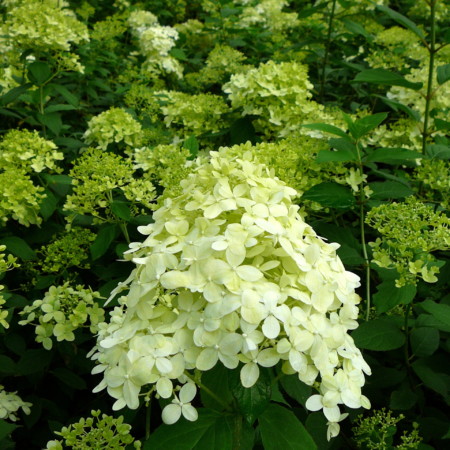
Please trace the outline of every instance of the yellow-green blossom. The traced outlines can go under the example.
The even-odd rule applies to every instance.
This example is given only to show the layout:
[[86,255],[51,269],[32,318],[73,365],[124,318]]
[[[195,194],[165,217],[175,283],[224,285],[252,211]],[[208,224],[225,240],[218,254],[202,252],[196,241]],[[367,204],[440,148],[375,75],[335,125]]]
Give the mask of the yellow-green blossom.
[[18,396],[16,392],[8,392],[4,390],[4,386],[0,384],[0,419],[4,419],[9,420],[14,422],[17,421],[17,412],[21,409],[25,414],[29,415],[31,411],[30,412],[31,403],[25,402]]
[[343,418],[339,405],[344,404],[350,408],[371,407],[368,400],[361,392],[365,375],[371,372],[347,331],[357,327],[359,297],[354,290],[359,286],[359,276],[345,270],[336,252],[338,245],[325,243],[299,215],[299,207],[291,201],[297,193],[275,177],[273,171],[258,162],[250,152],[237,156],[225,148],[211,154],[210,162],[197,161],[195,170],[181,182],[182,192],[180,196],[166,198],[163,205],[153,214],[154,223],[137,228],[147,238],[141,243],[132,243],[126,257],[137,265],[130,276],[113,291],[112,297],[128,289],[118,300],[120,305],[112,311],[109,323],[101,324],[96,347],[90,352],[98,364],[93,372],[105,374],[95,392],[107,388],[109,394],[116,399],[112,409],[139,408],[139,392],[147,385],[147,396],[154,391],[163,398],[172,398],[178,384],[184,385],[163,412],[163,421],[173,424],[182,414],[189,420],[196,420],[196,414],[191,405],[196,389],[184,374],[186,370],[207,371],[219,363],[232,370],[241,364],[240,379],[244,387],[252,387],[259,378],[260,367],[271,367],[280,364],[284,373],[296,373],[303,382],[317,387],[320,393],[308,399],[307,408],[314,411],[322,409],[334,434]]
[[422,159],[420,165],[415,170],[415,178],[419,181],[423,183],[425,187],[424,192],[425,197],[430,200],[435,200],[439,201],[442,207],[446,209],[450,209],[450,163],[448,160],[432,159]]
[[53,345],[52,336],[56,337],[57,341],[71,341],[75,340],[75,331],[80,328],[89,328],[92,334],[98,332],[98,324],[104,320],[104,311],[95,300],[101,298],[100,294],[89,289],[86,289],[79,285],[74,288],[67,282],[63,285],[59,286],[51,286],[42,300],[35,300],[32,305],[26,306],[19,314],[26,318],[18,323],[21,325],[31,324],[35,326],[36,342],[42,343],[43,347],[49,351]]
[[88,123],[88,128],[83,137],[87,144],[96,144],[96,147],[105,150],[110,143],[119,143],[123,142],[132,147],[140,144],[142,128],[139,122],[134,119],[128,112],[121,108],[112,107],[108,110],[103,112],[98,115],[93,117]]
[[[6,258],[6,254],[2,253],[6,248],[6,245],[0,245],[0,275],[5,272],[19,266],[16,262],[16,258],[9,254]],[[6,302],[1,292],[4,288],[4,286],[0,284],[0,325],[5,328],[9,328],[9,323],[5,320],[8,316],[8,311],[2,310],[3,306]]]
[[47,443],[46,449],[59,450],[70,448],[78,450],[84,450],[88,448],[115,450],[121,450],[128,447],[132,444],[135,449],[141,448],[141,441],[135,441],[130,433],[131,429],[130,425],[123,423],[123,416],[115,418],[94,410],[90,412],[93,417],[81,418],[79,422],[69,425],[69,427],[64,427],[58,432],[54,433],[62,438],[62,440],[52,440]]

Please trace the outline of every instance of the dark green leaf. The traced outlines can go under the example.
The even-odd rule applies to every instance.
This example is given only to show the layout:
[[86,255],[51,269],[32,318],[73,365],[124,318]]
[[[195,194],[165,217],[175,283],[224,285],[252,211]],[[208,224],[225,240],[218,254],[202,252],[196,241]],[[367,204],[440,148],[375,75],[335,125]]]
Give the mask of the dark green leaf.
[[440,119],[436,118],[435,117],[434,122],[436,129],[437,130],[442,131],[440,130],[450,131],[450,122]]
[[399,86],[406,87],[414,90],[418,90],[422,88],[423,83],[417,83],[411,82],[407,80],[402,76],[396,73],[391,72],[385,69],[368,69],[359,73],[352,82],[364,82],[378,85]]
[[276,404],[271,404],[259,418],[259,423],[262,441],[265,450],[317,450],[317,446],[312,438],[301,422],[297,418],[293,412],[283,407]]
[[398,305],[411,303],[417,292],[415,285],[406,285],[399,288],[396,287],[394,280],[391,280],[381,283],[378,287],[376,292],[373,297],[374,304],[378,313],[383,313],[388,311]]
[[10,358],[9,357],[4,355],[0,355],[0,373],[8,375],[10,375],[14,374],[16,369],[16,365],[14,361]]
[[440,371],[440,369],[444,369],[444,367],[440,367],[432,358],[422,358],[416,361],[411,365],[415,373],[428,388],[436,392],[445,398],[448,398],[450,377]]
[[197,155],[199,150],[199,145],[197,140],[195,136],[191,136],[184,141],[183,147],[189,150],[190,154],[190,158],[194,159]]
[[398,23],[402,25],[411,31],[424,41],[425,38],[423,31],[413,22],[410,19],[386,6],[382,5],[377,5],[377,9],[383,12]]
[[93,260],[97,259],[104,255],[115,238],[117,234],[117,224],[107,224],[102,227],[99,232],[95,240],[90,248],[90,252]]
[[414,120],[419,121],[420,119],[420,113],[417,111],[401,103],[380,95],[376,95],[374,96],[380,98],[383,102],[394,110],[394,111],[398,112],[399,110],[405,112],[408,116]]
[[44,113],[45,111],[45,114],[53,112],[63,111],[76,110],[77,108],[71,105],[61,104],[54,104],[56,105],[51,105],[45,108]]
[[311,396],[312,388],[304,383],[299,379],[297,375],[284,375],[280,380],[282,387],[288,395],[299,403],[299,404],[304,405],[307,399]]
[[440,85],[444,84],[446,82],[450,79],[450,64],[447,64],[437,67],[437,80]]
[[303,194],[302,198],[308,200],[317,202],[323,206],[330,207],[348,209],[355,205],[355,199],[348,187],[331,182],[324,182],[313,187]]
[[410,410],[416,403],[418,398],[417,394],[413,392],[407,384],[403,384],[399,389],[392,392],[390,399],[389,407],[394,410]]
[[388,164],[398,164],[404,161],[419,158],[423,158],[423,154],[408,149],[402,148],[379,148],[369,152],[371,153],[365,157],[365,162],[380,162]]
[[54,376],[60,380],[68,386],[77,390],[83,390],[87,388],[86,381],[74,372],[63,367],[59,367],[50,372],[54,375]]
[[316,162],[348,162],[356,160],[355,156],[350,152],[346,151],[336,151],[320,150],[316,158]]
[[116,201],[116,200],[112,202],[110,206],[112,211],[115,216],[123,220],[128,221],[131,219],[131,212],[128,203],[123,201]]
[[254,127],[251,120],[247,116],[236,120],[230,127],[230,145],[236,145],[244,143],[248,141],[255,143],[256,141],[256,136]]
[[381,200],[392,199],[404,198],[409,196],[413,194],[412,189],[405,185],[401,183],[394,181],[385,181],[383,182],[373,182],[368,184],[370,189],[374,192],[371,195],[371,199],[377,199]]
[[372,37],[370,33],[368,33],[362,25],[347,18],[343,18],[342,21],[344,24],[345,28],[351,32],[351,33],[364,36],[367,40],[372,40]]
[[14,255],[24,260],[32,260],[36,259],[36,254],[27,243],[26,241],[21,238],[14,236],[4,237],[0,238],[0,244],[6,245],[8,251]]
[[41,202],[39,206],[40,206],[40,213],[44,220],[48,220],[56,209],[58,201],[58,200],[52,192],[48,189],[46,189],[45,192],[45,197]]
[[188,59],[186,54],[183,49],[174,48],[170,50],[169,54],[175,58],[181,61],[187,61]]
[[355,139],[359,139],[364,136],[377,127],[387,118],[388,114],[386,113],[377,113],[377,114],[366,116],[361,119],[357,120],[353,123],[351,128],[349,128],[352,135]]
[[0,419],[0,440],[2,440],[11,435],[11,434],[15,429],[19,427],[20,426],[4,421],[6,420]]
[[20,334],[16,333],[8,333],[3,339],[6,347],[10,350],[17,355],[21,356],[25,351],[27,346],[25,339]]
[[46,63],[41,61],[37,61],[32,63],[28,67],[28,76],[31,81],[38,86],[42,85],[47,81],[48,81],[51,76],[51,71],[49,65]]
[[79,98],[68,90],[66,87],[58,84],[52,84],[48,86],[50,86],[64,98],[68,103],[76,108],[78,107],[79,103]]
[[[202,374],[202,385],[206,386],[211,391],[217,395],[221,399],[223,403],[228,404],[232,403],[233,397],[229,387],[230,383],[230,378],[233,372],[226,368],[221,364],[216,364],[213,369],[207,371]],[[221,411],[224,409],[223,404],[218,402],[205,391],[200,388],[200,393],[202,402],[205,407]]]
[[345,138],[349,139],[347,135],[344,131],[339,128],[332,125],[330,125],[322,123],[313,123],[309,124],[304,124],[300,126],[304,127],[325,132]]
[[62,122],[61,117],[57,112],[52,112],[54,113],[47,113],[45,114],[37,113],[37,118],[41,124],[45,125],[47,127],[56,135],[58,135],[61,130],[62,126]]
[[48,275],[46,276],[42,275],[38,275],[35,282],[34,287],[37,289],[43,289],[47,288],[53,284],[54,284],[57,277],[56,275]]
[[310,412],[307,417],[305,423],[305,427],[308,432],[313,439],[318,449],[322,450],[326,450],[334,447],[338,438],[334,438],[331,442],[327,440],[327,420],[322,412]]
[[377,351],[385,351],[397,349],[403,345],[405,341],[405,336],[396,324],[386,318],[379,318],[368,322],[364,322],[360,324],[359,328],[352,332],[352,336],[358,348]]
[[237,403],[239,411],[242,413],[248,423],[251,424],[255,421],[266,408],[271,398],[271,384],[270,377],[262,369],[259,379],[252,387],[248,388],[243,387],[239,379],[231,387],[231,391]]
[[28,82],[27,84],[13,88],[5,94],[0,97],[0,101],[3,106],[7,105],[15,100],[21,95],[27,91],[32,85]]
[[53,353],[43,349],[37,350],[27,350],[20,359],[17,364],[17,373],[20,375],[29,375],[44,370],[45,367],[50,364],[52,357]]
[[428,327],[420,327],[412,330],[410,334],[410,338],[411,348],[414,355],[419,357],[432,355],[439,347],[440,337],[439,331],[437,329]]
[[418,327],[428,327],[435,328],[441,331],[448,332],[450,332],[450,324],[447,324],[438,319],[434,316],[430,314],[421,314],[417,317],[415,325]]
[[437,144],[431,144],[426,146],[426,156],[431,159],[435,159],[434,158],[446,160],[450,159],[450,147],[445,145]]
[[446,324],[446,325],[450,325],[450,306],[445,304],[440,304],[435,302],[431,300],[426,300],[418,305],[432,315],[438,320]]

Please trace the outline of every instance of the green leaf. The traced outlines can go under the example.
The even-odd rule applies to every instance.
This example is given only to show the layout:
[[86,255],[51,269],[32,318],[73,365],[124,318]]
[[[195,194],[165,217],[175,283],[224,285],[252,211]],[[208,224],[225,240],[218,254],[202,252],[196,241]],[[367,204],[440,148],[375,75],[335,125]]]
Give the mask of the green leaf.
[[423,154],[408,149],[402,148],[379,148],[370,152],[364,159],[365,162],[380,162],[388,164],[398,164],[404,161],[419,158],[423,158]]
[[441,119],[435,118],[434,121],[434,123],[436,130],[441,131],[441,130],[450,131],[450,122]]
[[[230,377],[232,376],[233,372],[226,368],[221,364],[216,364],[212,369],[207,371],[202,374],[202,384],[219,397],[223,403],[229,404],[233,401],[233,396],[230,390]],[[224,410],[224,406],[212,397],[204,390],[200,389],[200,394],[203,405],[208,408],[220,411]]]
[[44,370],[44,368],[50,364],[53,354],[54,353],[42,349],[37,350],[27,350],[20,359],[17,364],[17,374],[22,375],[29,375]]
[[260,417],[259,422],[260,431],[263,444],[265,450],[317,450],[317,446],[312,438],[301,422],[297,418],[293,412],[276,404],[271,404]]
[[382,5],[377,5],[377,9],[383,12],[398,23],[402,25],[411,31],[424,41],[425,36],[422,30],[418,28],[416,24],[409,19],[403,15],[397,12],[386,6]]
[[364,349],[378,351],[385,351],[397,349],[403,345],[405,341],[405,337],[403,333],[395,323],[387,318],[379,318],[368,322],[364,322],[360,324],[359,328],[352,332],[352,336],[355,341],[356,347]]
[[281,386],[289,396],[295,400],[300,404],[304,406],[307,399],[311,396],[312,388],[304,383],[299,379],[297,375],[284,375],[280,380]]
[[45,114],[53,112],[63,111],[76,110],[77,108],[71,105],[61,104],[54,104],[56,105],[51,105],[45,108],[44,110]]
[[110,205],[112,211],[115,216],[123,220],[128,221],[131,219],[131,213],[128,202],[114,200]]
[[393,199],[404,198],[409,196],[413,194],[412,189],[405,185],[401,183],[394,181],[385,181],[383,182],[373,182],[368,184],[369,188],[374,192],[371,195],[371,199],[384,200],[389,199]]
[[388,114],[386,113],[378,113],[373,115],[367,116],[355,121],[349,129],[352,135],[355,139],[359,139],[364,136],[377,127],[387,118]]
[[443,323],[450,326],[450,306],[445,304],[440,304],[435,302],[431,300],[426,300],[418,305],[433,316],[438,320]]
[[172,425],[162,425],[153,432],[150,437],[143,445],[143,450],[168,450],[172,449],[181,450],[232,450],[232,433],[230,427],[230,420],[224,420],[223,415],[206,409],[198,409],[199,416],[197,420],[192,422],[183,419]]
[[32,63],[28,67],[28,76],[31,81],[38,86],[44,85],[46,81],[48,81],[51,76],[51,70],[48,64],[41,61],[37,61]]
[[380,98],[384,103],[390,107],[395,111],[398,112],[399,110],[405,112],[408,116],[414,120],[419,121],[420,119],[420,113],[405,105],[401,103],[380,95],[375,95],[375,97]]
[[239,410],[245,418],[248,424],[252,424],[261,414],[266,408],[269,403],[271,396],[271,381],[266,371],[261,370],[258,380],[252,387],[248,388],[243,387],[238,378],[232,387],[231,385],[231,391],[237,403]]
[[344,162],[353,161],[357,161],[356,148],[352,141],[347,138],[330,138],[329,141],[329,145],[338,151],[330,151],[326,150],[320,151],[316,158],[316,162],[320,162],[339,161]]
[[308,200],[315,201],[323,206],[346,209],[351,208],[355,203],[355,199],[348,187],[331,182],[323,182],[313,187],[303,194],[302,198]]
[[184,50],[178,48],[174,48],[170,50],[169,54],[176,59],[180,60],[181,61],[187,61],[188,59],[186,54],[184,51]]
[[368,32],[365,29],[362,25],[347,18],[343,18],[342,21],[344,24],[345,28],[349,31],[354,34],[361,35],[371,42],[372,39],[372,35]]
[[41,202],[39,206],[40,206],[40,215],[45,219],[43,220],[48,220],[56,209],[58,201],[58,200],[52,192],[48,189],[46,189],[45,192],[45,197]]
[[98,234],[90,249],[91,256],[94,261],[104,255],[115,238],[117,234],[118,229],[116,224],[107,224],[100,229]]
[[2,440],[6,438],[11,435],[11,434],[15,429],[19,427],[19,425],[16,425],[8,422],[2,419],[0,419],[0,440]]
[[9,357],[4,355],[0,355],[0,373],[8,375],[10,375],[14,374],[16,369],[16,365],[14,361],[10,358]]
[[416,403],[418,399],[418,395],[411,390],[408,384],[403,384],[398,390],[394,390],[390,396],[390,400],[389,407],[394,410],[410,410]]
[[426,327],[418,327],[420,328],[415,328],[411,331],[410,336],[411,349],[415,356],[423,357],[424,356],[430,356],[438,349],[440,340],[440,335],[438,330],[434,328]]
[[312,123],[310,124],[303,124],[300,126],[305,127],[311,129],[322,131],[348,139],[347,133],[339,128],[332,125],[330,125],[322,123]]
[[229,131],[230,135],[230,145],[236,145],[244,143],[248,141],[255,143],[256,141],[256,135],[254,127],[252,121],[248,117],[244,117],[236,120],[231,126]]
[[67,102],[68,103],[76,108],[79,106],[79,98],[68,90],[66,87],[58,84],[50,84],[51,87],[64,98]]
[[426,152],[425,150],[426,156],[430,159],[434,159],[434,158],[446,160],[450,159],[450,146],[443,145],[439,144],[431,144],[426,146]]
[[447,324],[438,319],[434,316],[430,314],[420,314],[417,318],[415,324],[418,327],[428,327],[435,328],[441,331],[448,332],[450,332],[450,324]]
[[21,86],[16,87],[12,89],[5,94],[0,97],[0,103],[5,106],[11,103],[19,97],[29,89],[32,85],[31,83],[28,83]]
[[67,369],[63,367],[59,367],[49,372],[68,386],[77,390],[82,390],[87,389],[87,385],[84,379],[72,371]]
[[185,148],[189,150],[190,154],[190,159],[194,159],[197,155],[199,150],[199,144],[195,136],[191,136],[185,140],[183,146]]
[[15,256],[19,257],[24,260],[32,260],[36,259],[36,254],[27,243],[26,241],[21,238],[15,236],[6,237],[0,238],[0,244],[6,245],[8,251]]
[[416,90],[422,89],[423,83],[417,83],[411,82],[407,80],[402,76],[396,73],[391,72],[385,69],[367,69],[357,74],[352,83],[357,82],[364,82],[377,85],[400,86]]
[[449,385],[450,377],[440,371],[445,368],[447,361],[437,360],[432,357],[427,358],[422,358],[416,361],[411,365],[416,374],[427,387],[447,399],[449,392]]
[[447,64],[437,67],[437,80],[440,85],[444,84],[446,82],[450,79],[450,64]]
[[398,305],[402,305],[410,304],[413,300],[417,292],[416,286],[412,285],[406,285],[399,288],[396,287],[393,279],[380,284],[377,291],[373,296],[373,300],[377,313],[383,313],[388,311]]
[[36,116],[39,122],[47,127],[56,135],[58,135],[62,128],[62,124],[61,115],[56,112],[52,112],[54,113],[47,113],[45,114],[37,113]]

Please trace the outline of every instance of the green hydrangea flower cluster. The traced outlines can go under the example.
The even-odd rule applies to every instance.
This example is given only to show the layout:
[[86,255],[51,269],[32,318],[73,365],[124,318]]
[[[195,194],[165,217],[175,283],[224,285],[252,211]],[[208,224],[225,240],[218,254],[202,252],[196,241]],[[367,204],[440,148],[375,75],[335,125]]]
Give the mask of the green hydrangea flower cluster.
[[31,411],[30,412],[31,403],[25,402],[18,396],[16,392],[8,392],[4,390],[4,386],[0,384],[0,419],[10,420],[14,422],[18,420],[17,413],[21,408],[25,414],[29,415]]
[[221,84],[228,80],[230,75],[244,71],[248,67],[243,64],[246,58],[241,52],[226,45],[219,44],[215,46],[206,59],[204,67],[198,72],[190,73],[185,76],[186,81],[192,86],[196,88],[203,89],[214,84]]
[[108,110],[103,112],[98,115],[93,117],[88,123],[88,128],[84,134],[83,138],[88,145],[96,144],[96,148],[106,150],[109,144],[114,143],[119,143],[123,142],[127,145],[132,147],[140,144],[142,129],[141,124],[137,121],[127,112],[122,108],[113,107]]
[[176,129],[180,129],[182,137],[197,136],[208,133],[214,133],[224,129],[230,125],[225,115],[231,111],[224,99],[220,96],[208,93],[195,95],[174,91],[159,91],[154,93],[162,104],[160,108],[164,116],[164,121],[167,127],[172,127]]
[[74,166],[70,172],[73,186],[73,193],[67,196],[64,210],[72,213],[68,220],[73,219],[74,215],[92,215],[95,223],[101,223],[106,221],[113,222],[118,221],[111,209],[111,205],[119,193],[132,203],[131,208],[131,214],[136,216],[140,211],[139,205],[150,209],[155,196],[154,188],[150,180],[133,178],[134,172],[131,161],[120,156],[98,149],[89,149],[75,161]]
[[55,162],[65,159],[63,153],[57,150],[57,146],[52,142],[41,137],[37,131],[19,130],[10,130],[4,137],[0,144],[0,164],[4,170],[10,169],[23,171],[25,173],[39,173],[46,169],[50,171],[58,172],[61,170],[56,166]]
[[118,13],[111,16],[108,16],[104,21],[96,21],[91,32],[91,39],[97,41],[102,46],[114,51],[121,43],[116,38],[123,35],[127,30],[126,15],[122,13]]
[[422,440],[419,435],[418,424],[414,422],[412,432],[404,431],[400,437],[401,443],[394,446],[394,439],[397,432],[397,424],[404,419],[403,413],[396,417],[392,415],[392,411],[388,411],[384,408],[380,410],[374,410],[371,415],[365,418],[361,415],[356,418],[355,425],[352,429],[355,440],[359,448],[368,450],[389,449],[407,450],[408,449],[418,449]]
[[40,205],[40,201],[45,198],[44,189],[39,186],[35,186],[29,176],[22,172],[14,169],[10,169],[0,173],[0,214],[1,222],[4,226],[10,218],[16,220],[21,224],[28,227],[32,224],[40,224],[43,220],[39,217]]
[[71,448],[78,450],[85,450],[89,448],[107,450],[121,450],[128,447],[132,444],[134,449],[140,449],[141,445],[140,441],[135,441],[130,433],[131,426],[123,422],[123,416],[116,418],[103,414],[99,410],[91,412],[92,417],[85,418],[81,418],[79,422],[72,424],[68,427],[64,427],[58,432],[54,433],[62,437],[62,440],[52,440],[47,443],[46,449],[50,450],[61,450]]
[[[0,275],[7,271],[19,266],[16,261],[17,261],[15,257],[13,257],[10,253],[7,257],[3,252],[7,249],[5,245],[0,245]],[[2,310],[3,306],[6,302],[1,292],[4,288],[4,286],[0,284],[0,325],[5,328],[9,328],[9,323],[5,320],[8,316],[8,311]]]
[[81,328],[89,327],[92,334],[98,332],[98,324],[104,320],[105,311],[98,304],[96,300],[102,298],[98,292],[83,288],[80,284],[73,288],[67,282],[60,286],[51,286],[42,300],[35,300],[32,305],[27,305],[19,314],[27,318],[19,322],[20,325],[31,324],[35,326],[36,342],[41,343],[46,350],[51,350],[53,344],[52,337],[55,336],[58,342],[65,341],[75,341],[75,336],[74,331]]
[[422,159],[420,165],[415,170],[415,179],[423,183],[427,189],[425,189],[425,198],[440,202],[442,208],[450,210],[450,162],[445,160],[435,159]]
[[135,169],[142,169],[152,182],[157,184],[165,189],[163,197],[180,195],[182,189],[179,182],[186,177],[192,171],[193,163],[187,160],[190,156],[190,152],[180,144],[170,144],[168,145],[159,145],[153,148],[146,147],[135,149],[132,155]]
[[168,26],[163,26],[158,23],[157,17],[150,12],[141,10],[135,10],[130,15],[128,21],[133,34],[138,41],[140,52],[145,58],[143,68],[151,73],[174,73],[178,78],[182,78],[183,68],[179,62],[169,54],[170,50],[175,46],[178,39],[178,33],[176,29]]
[[388,124],[382,124],[375,129],[367,139],[367,143],[373,146],[385,147],[388,148],[406,148],[417,151],[421,151],[422,147],[422,139],[420,123],[410,118],[403,118]]
[[[132,243],[126,256],[137,265],[130,276],[113,291],[112,297],[129,288],[129,292],[119,298],[119,306],[112,311],[109,323],[101,324],[96,347],[90,352],[98,364],[93,373],[104,373],[104,378],[94,391],[106,390],[116,400],[112,409],[139,407],[139,393],[144,386],[150,385],[149,391],[174,401],[163,409],[163,422],[174,423],[183,415],[187,420],[196,420],[197,414],[191,403],[197,390],[184,374],[186,370],[208,371],[220,361],[226,368],[235,369],[241,363],[240,377],[243,387],[252,387],[259,378],[260,367],[272,367],[280,363],[283,373],[295,374],[304,382],[318,388],[319,393],[308,400],[305,406],[312,411],[323,410],[328,421],[329,437],[338,435],[340,421],[346,417],[338,406],[344,404],[350,408],[371,407],[368,400],[361,392],[365,375],[371,371],[347,331],[357,327],[359,297],[354,291],[360,284],[357,275],[346,271],[336,252],[338,245],[325,243],[301,217],[291,199],[298,194],[275,177],[273,171],[261,164],[248,152],[238,157],[223,149],[211,153],[210,161],[199,165],[182,183],[182,195],[167,199],[153,215],[154,223],[138,228],[147,237],[143,243]],[[175,383],[183,385],[178,395],[174,395]]]
[[441,265],[431,253],[440,250],[450,250],[450,218],[441,212],[435,212],[432,206],[424,204],[416,198],[411,196],[402,203],[383,204],[370,210],[366,217],[366,223],[377,230],[383,237],[369,243],[373,250],[373,262],[383,268],[395,268],[400,276],[395,283],[399,288],[407,283],[415,284],[418,277],[429,283],[437,282],[436,275]]
[[[341,125],[330,112],[326,112],[323,106],[311,100],[313,86],[308,77],[308,69],[306,65],[295,62],[285,62],[277,63],[271,60],[245,72],[232,75],[229,82],[223,86],[223,91],[227,94],[234,108],[243,108],[243,115],[250,115],[259,117],[255,123],[260,131],[269,136],[275,134],[283,137],[297,130],[302,123],[308,123],[323,122],[339,126]],[[304,133],[320,137],[320,133],[312,133],[305,129]]]
[[87,261],[89,254],[89,248],[95,239],[97,235],[88,229],[78,227],[74,227],[65,232],[58,238],[54,240],[48,245],[41,247],[39,252],[41,257],[39,263],[42,271],[49,273],[57,273],[61,274],[69,268],[78,267],[76,268],[87,269],[91,266]]

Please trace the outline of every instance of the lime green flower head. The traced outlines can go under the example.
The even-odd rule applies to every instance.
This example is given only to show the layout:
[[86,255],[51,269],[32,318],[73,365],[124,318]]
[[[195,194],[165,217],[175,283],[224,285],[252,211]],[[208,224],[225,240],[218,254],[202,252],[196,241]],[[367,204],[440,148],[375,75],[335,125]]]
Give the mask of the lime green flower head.
[[30,412],[31,403],[25,402],[18,396],[16,392],[8,392],[4,390],[4,386],[0,385],[0,419],[4,419],[9,420],[14,422],[17,421],[17,412],[21,409],[25,414],[29,415],[31,411]]
[[84,139],[87,144],[96,144],[96,147],[105,150],[110,143],[119,143],[123,142],[132,147],[140,144],[142,128],[139,122],[134,119],[128,112],[121,108],[113,107],[94,117],[89,121],[87,130],[84,134]]
[[[91,357],[99,363],[93,373],[104,372],[104,377],[94,392],[107,388],[109,394],[116,399],[113,409],[138,408],[140,390],[147,385],[161,397],[174,399],[162,412],[165,423],[173,423],[182,415],[190,421],[198,417],[191,404],[196,390],[183,373],[194,370],[207,371],[219,363],[232,370],[241,365],[240,376],[242,386],[251,387],[258,379],[261,367],[272,367],[279,364],[285,373],[296,373],[302,382],[319,387],[319,392],[308,401],[307,408],[313,411],[322,409],[334,430],[339,429],[338,422],[345,417],[339,409],[342,404],[354,408],[371,406],[368,400],[361,392],[365,373],[370,375],[370,369],[347,332],[357,327],[359,297],[354,291],[359,285],[359,277],[345,269],[336,252],[338,245],[325,243],[299,215],[299,207],[291,201],[298,193],[274,176],[273,171],[261,164],[248,152],[237,156],[225,147],[218,152],[211,152],[210,162],[198,161],[196,169],[181,184],[183,190],[180,195],[170,198],[154,213],[154,223],[138,228],[146,237],[142,243],[132,243],[126,256],[137,265],[128,278],[113,291],[112,297],[129,288],[128,293],[120,297],[109,323],[101,324],[97,343]],[[177,384],[183,385],[178,395],[173,395]]]
[[[16,262],[16,258],[9,254],[6,258],[6,255],[2,252],[7,249],[5,245],[0,245],[0,275],[5,272],[19,266]],[[6,302],[1,292],[4,288],[4,286],[0,284],[0,325],[5,328],[9,328],[9,323],[5,320],[8,316],[8,311],[2,310],[3,306]]]
[[65,159],[63,153],[57,150],[57,146],[52,142],[41,137],[36,131],[20,130],[10,130],[4,137],[0,144],[0,163],[3,169],[10,168],[19,168],[28,173],[39,173],[46,169],[52,171],[58,171],[58,168],[54,162]]

